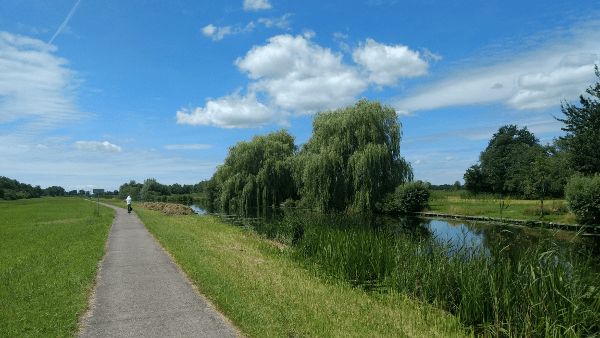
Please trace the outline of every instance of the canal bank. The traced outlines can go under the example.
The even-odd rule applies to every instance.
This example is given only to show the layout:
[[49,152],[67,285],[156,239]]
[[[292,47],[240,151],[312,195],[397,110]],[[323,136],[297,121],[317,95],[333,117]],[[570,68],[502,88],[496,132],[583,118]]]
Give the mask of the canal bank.
[[496,223],[510,225],[522,226],[532,228],[539,228],[543,226],[549,228],[577,232],[582,231],[582,234],[587,235],[600,235],[600,225],[592,225],[570,224],[554,222],[547,222],[532,220],[511,219],[503,218],[479,216],[461,215],[432,212],[417,212],[414,214],[423,217],[441,219],[446,219],[463,220],[477,222]]

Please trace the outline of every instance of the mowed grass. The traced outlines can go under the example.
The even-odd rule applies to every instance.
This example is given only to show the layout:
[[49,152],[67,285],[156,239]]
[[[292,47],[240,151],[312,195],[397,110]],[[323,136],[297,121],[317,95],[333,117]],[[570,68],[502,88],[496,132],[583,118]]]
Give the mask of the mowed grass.
[[165,216],[155,211],[136,209],[138,216],[147,227],[204,294],[249,337],[462,337],[466,335],[458,319],[427,304],[414,301],[401,294],[393,293],[381,295],[366,292],[359,288],[353,288],[343,282],[327,281],[302,268],[291,258],[290,249],[267,240],[250,231],[224,223],[211,216]]
[[87,308],[87,296],[96,276],[98,263],[104,255],[107,236],[114,217],[114,210],[101,206],[99,216],[96,205],[78,198],[44,197],[45,198],[10,201],[0,201],[0,337],[64,337],[73,336],[77,329],[78,318]]
[[[476,196],[469,198],[463,198],[466,193],[465,191],[432,191],[431,197],[429,201],[429,206],[426,211],[443,213],[457,215],[465,215],[491,217],[499,218],[501,204],[504,203],[502,213],[503,218],[526,220],[539,220],[540,200],[529,200],[503,199],[491,196]],[[566,210],[566,200],[544,200],[544,221],[562,223],[577,223],[574,215]],[[532,211],[538,209],[537,214]]]

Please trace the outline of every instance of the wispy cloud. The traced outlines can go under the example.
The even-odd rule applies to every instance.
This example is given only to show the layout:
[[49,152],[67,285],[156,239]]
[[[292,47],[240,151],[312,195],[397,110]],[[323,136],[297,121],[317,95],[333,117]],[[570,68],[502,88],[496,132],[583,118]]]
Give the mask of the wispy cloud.
[[253,11],[268,9],[272,8],[272,6],[269,2],[268,0],[244,0],[244,2],[243,6],[244,10],[248,11],[252,10]]
[[501,60],[492,65],[480,66],[465,62],[465,66],[457,68],[444,78],[436,82],[426,84],[393,103],[400,114],[410,114],[410,112],[431,110],[454,106],[501,103],[510,108],[522,111],[533,110],[541,110],[559,106],[562,100],[574,100],[595,80],[593,68],[595,64],[600,64],[600,58],[597,53],[600,48],[600,19],[571,28],[566,35],[557,37],[551,34],[549,38],[524,51],[507,50],[503,51],[496,51],[493,57],[481,59],[494,60]]
[[279,18],[259,18],[257,22],[262,23],[266,26],[265,27],[269,28],[273,26],[283,29],[288,30],[292,29],[289,27],[290,23],[287,19],[292,14],[288,13]]
[[54,55],[56,47],[47,44],[40,40],[0,31],[0,87],[0,123],[21,122],[19,126],[14,128],[13,132],[29,134],[33,132],[52,129],[62,123],[80,119],[88,115],[81,112],[75,102],[75,91],[78,81],[76,72],[65,67],[68,61]]
[[73,143],[73,147],[82,150],[88,150],[102,152],[121,152],[122,148],[106,141],[102,142],[94,141],[78,141]]
[[212,149],[214,145],[202,144],[189,144],[187,145],[169,145],[163,146],[164,149],[171,150],[203,150]]
[[213,41],[217,41],[223,39],[225,36],[251,32],[255,27],[254,22],[251,22],[244,27],[231,27],[233,26],[218,27],[211,24],[206,26],[201,30],[204,35],[213,39]]
[[53,43],[52,42],[60,32],[64,29],[68,22],[71,18],[75,12],[81,1],[82,0],[78,0],[64,21],[54,35],[50,40],[48,43],[49,44]]

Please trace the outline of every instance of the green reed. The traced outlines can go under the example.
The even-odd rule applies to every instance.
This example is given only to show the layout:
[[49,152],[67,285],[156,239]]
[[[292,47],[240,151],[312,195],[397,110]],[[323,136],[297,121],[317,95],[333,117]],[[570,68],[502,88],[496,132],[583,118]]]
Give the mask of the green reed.
[[591,253],[557,247],[552,233],[541,230],[543,239],[520,252],[514,252],[506,241],[507,236],[497,235],[486,249],[471,243],[463,243],[459,246],[454,242],[437,238],[418,225],[410,224],[400,227],[396,224],[377,225],[370,216],[358,214],[322,214],[307,212],[289,211],[279,222],[255,222],[252,227],[258,232],[293,246],[292,256],[321,277],[340,279],[372,291],[383,292],[391,289],[408,294],[417,300],[426,301],[459,317],[466,326],[474,327],[477,333],[495,336],[584,336],[600,333],[600,276],[592,266]]

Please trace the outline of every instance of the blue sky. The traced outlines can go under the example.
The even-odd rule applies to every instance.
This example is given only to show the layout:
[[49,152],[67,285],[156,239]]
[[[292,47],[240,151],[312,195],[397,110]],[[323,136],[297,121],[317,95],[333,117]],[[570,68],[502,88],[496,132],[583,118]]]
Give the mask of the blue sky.
[[478,156],[498,128],[509,123],[528,128],[544,143],[564,134],[551,114],[559,116],[561,100],[576,103],[586,88],[597,81],[592,66],[600,63],[600,1],[444,1],[328,0],[310,1],[261,0],[209,1],[163,0],[52,0],[3,0],[0,6],[0,175],[44,188],[57,184],[68,190],[117,189],[123,183],[153,178],[164,184],[194,184],[211,176],[227,155],[229,146],[286,127],[301,145],[312,136],[312,113],[349,106],[362,98],[380,101],[395,108],[403,125],[402,155],[413,165],[415,178],[437,184],[460,182],[466,169],[477,162]]

